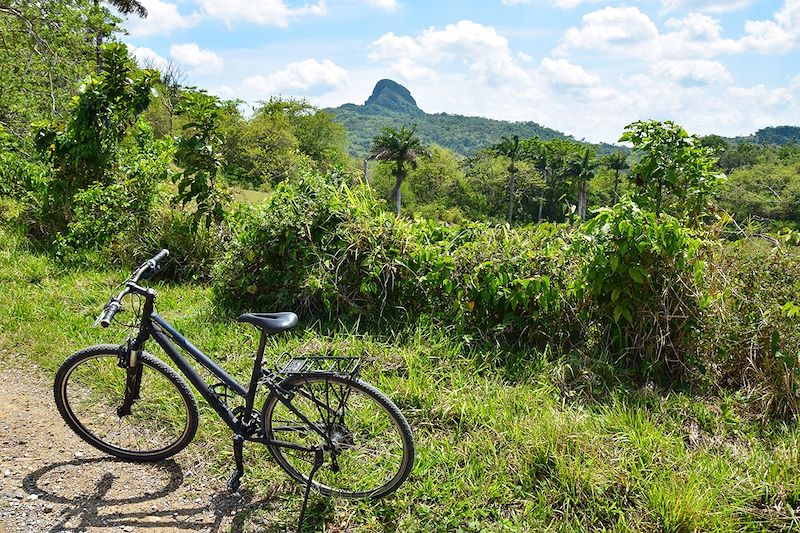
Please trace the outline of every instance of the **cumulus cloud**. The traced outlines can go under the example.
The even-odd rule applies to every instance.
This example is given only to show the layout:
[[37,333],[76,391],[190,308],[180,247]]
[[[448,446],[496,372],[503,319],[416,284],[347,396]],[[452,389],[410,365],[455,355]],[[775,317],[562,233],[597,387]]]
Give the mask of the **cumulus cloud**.
[[390,72],[405,80],[411,81],[424,80],[436,80],[436,74],[434,70],[420,64],[409,58],[401,58],[389,67]]
[[148,11],[148,16],[144,19],[132,15],[128,17],[126,26],[131,36],[138,37],[144,37],[162,34],[169,34],[174,31],[191,27],[197,24],[202,17],[197,13],[185,15],[180,12],[176,4],[159,0],[140,0],[142,4]]
[[752,4],[755,0],[661,0],[662,6],[665,12],[682,9],[707,12],[718,13],[734,11],[742,9]]
[[327,11],[325,3],[321,0],[314,4],[293,7],[283,0],[197,0],[205,16],[220,19],[231,25],[234,21],[243,21],[268,26],[287,27],[290,21],[306,15],[324,15]]
[[367,5],[381,9],[389,11],[393,11],[399,8],[401,6],[397,0],[364,0]]
[[184,65],[192,72],[198,74],[218,74],[222,71],[223,65],[223,59],[210,49],[201,49],[196,43],[187,43],[185,44],[173,44],[170,49],[170,54],[175,60]]
[[545,78],[552,83],[560,85],[577,86],[590,86],[598,84],[600,80],[598,76],[588,73],[582,66],[575,65],[564,59],[558,59],[544,58],[541,62],[540,69]]
[[[550,4],[556,7],[567,9],[575,8],[584,3],[597,2],[601,0],[547,0]],[[502,4],[508,6],[514,6],[526,4],[533,4],[535,0],[502,0]]]
[[430,27],[415,37],[407,36],[399,36],[392,33],[385,34],[375,41],[369,58],[375,60],[394,60],[407,59],[426,66],[452,62],[466,64],[471,73],[483,80],[495,82],[527,79],[527,74],[515,61],[506,38],[498,34],[494,28],[467,20],[463,20],[440,29]]
[[800,39],[800,0],[787,0],[771,20],[746,21],[743,35],[737,39],[725,38],[720,21],[706,14],[692,13],[683,18],[671,18],[664,24],[669,31],[661,32],[649,16],[636,7],[609,7],[584,15],[579,26],[568,29],[555,53],[566,56],[573,49],[598,50],[641,57],[650,60],[670,58],[712,57],[723,54],[738,54],[750,52],[770,54],[789,52],[796,48]]
[[149,48],[145,47],[137,47],[130,44],[128,47],[130,54],[134,56],[138,64],[144,67],[154,67],[158,69],[164,69],[168,64],[168,60]]
[[652,72],[656,76],[689,86],[696,85],[729,84],[733,82],[733,78],[723,64],[718,61],[698,60],[666,60],[655,63],[652,68]]
[[244,80],[244,85],[261,93],[270,95],[282,92],[291,92],[304,94],[321,93],[346,85],[348,78],[347,71],[327,59],[320,61],[311,57],[303,61],[292,63],[280,70],[265,76],[258,75],[249,77]]

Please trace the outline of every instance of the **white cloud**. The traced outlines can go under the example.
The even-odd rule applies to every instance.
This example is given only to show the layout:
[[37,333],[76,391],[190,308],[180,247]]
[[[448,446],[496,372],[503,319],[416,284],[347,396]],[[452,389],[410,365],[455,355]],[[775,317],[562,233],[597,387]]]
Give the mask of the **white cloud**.
[[367,5],[388,11],[392,11],[396,10],[401,6],[397,0],[364,0]]
[[600,80],[598,76],[589,73],[579,65],[574,65],[564,59],[560,59],[554,60],[550,58],[544,58],[540,65],[540,70],[546,79],[552,83],[559,85],[578,86],[590,86],[598,84]]
[[416,37],[406,36],[398,36],[393,33],[385,34],[375,41],[369,58],[375,60],[389,59],[396,60],[404,58],[428,66],[446,63],[466,64],[470,72],[480,79],[495,83],[503,81],[524,80],[527,76],[526,72],[515,62],[506,38],[498,34],[494,28],[467,20],[463,20],[446,26],[440,30],[431,26]]
[[222,71],[223,65],[223,59],[210,49],[201,49],[196,43],[187,43],[185,44],[173,44],[170,49],[170,54],[175,60],[184,65],[192,72],[198,74],[218,74]]
[[436,74],[433,69],[423,66],[411,59],[407,58],[401,58],[389,67],[390,72],[397,75],[404,80],[412,81],[421,80],[436,80]]
[[138,63],[142,66],[151,66],[161,70],[168,65],[168,61],[153,50],[146,47],[137,47],[132,45],[128,45],[129,53],[134,56]]
[[249,77],[244,80],[244,85],[263,94],[271,95],[281,92],[298,92],[303,94],[320,93],[344,86],[348,80],[348,75],[346,71],[328,59],[320,61],[312,58],[300,62],[292,63],[280,70],[265,76],[258,75]]
[[743,35],[736,39],[724,38],[720,21],[705,14],[692,13],[683,18],[671,18],[664,24],[669,31],[661,33],[651,18],[636,7],[609,7],[583,15],[580,26],[569,28],[555,52],[560,55],[567,55],[572,49],[596,50],[653,60],[668,58],[708,58],[723,54],[761,53],[768,54],[787,53],[795,49],[800,41],[800,0],[786,0],[781,9],[775,13],[772,20],[746,21]]
[[196,25],[201,19],[199,14],[184,15],[180,13],[176,4],[157,0],[140,0],[142,4],[148,11],[148,16],[144,19],[132,15],[128,16],[126,26],[131,36],[138,37],[144,37],[162,34],[169,34],[176,30],[185,29]]
[[655,63],[652,68],[652,72],[656,76],[689,86],[696,85],[725,84],[729,84],[733,82],[733,78],[723,64],[717,61],[699,60],[666,60]]
[[628,50],[639,44],[650,42],[658,38],[659,32],[656,26],[648,16],[635,7],[607,7],[600,10],[588,13],[583,16],[581,26],[568,29],[558,50],[564,51],[570,49]]
[[[594,2],[598,2],[601,0],[547,0],[550,4],[556,7],[567,9],[575,8],[584,3]],[[529,4],[533,4],[535,0],[502,0],[502,4],[508,6],[513,6]]]
[[742,9],[752,4],[755,0],[661,0],[662,5],[665,12],[682,9],[686,9],[694,11],[698,11],[716,13],[720,13],[734,11]]
[[206,16],[223,20],[228,24],[238,21],[252,22],[261,25],[284,27],[288,26],[289,22],[300,17],[308,15],[324,15],[327,11],[325,3],[321,0],[314,4],[297,7],[293,7],[283,0],[197,0]]

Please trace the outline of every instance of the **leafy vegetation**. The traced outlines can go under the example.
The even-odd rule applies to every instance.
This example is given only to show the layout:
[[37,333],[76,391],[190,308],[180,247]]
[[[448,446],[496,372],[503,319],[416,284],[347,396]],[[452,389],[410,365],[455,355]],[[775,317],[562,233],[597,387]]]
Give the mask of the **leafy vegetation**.
[[[409,417],[419,440],[419,465],[400,495],[384,502],[321,504],[319,519],[351,530],[464,531],[599,530],[668,531],[795,530],[800,478],[794,459],[800,413],[800,209],[800,154],[792,127],[762,130],[749,140],[691,136],[677,124],[642,120],[629,125],[621,137],[632,149],[590,146],[531,123],[509,123],[422,113],[407,90],[384,79],[365,106],[344,106],[330,113],[298,100],[271,98],[246,118],[237,103],[183,85],[174,64],[160,73],[136,66],[114,35],[120,24],[100,2],[0,2],[0,58],[8,68],[0,74],[0,301],[0,356],[16,364],[37,364],[52,372],[69,350],[100,338],[86,327],[125,268],[166,246],[173,254],[163,270],[160,309],[193,339],[242,373],[251,359],[232,350],[252,333],[225,318],[237,310],[298,310],[308,327],[296,336],[274,339],[268,353],[323,351],[372,355],[365,376],[390,394]],[[228,443],[212,423],[200,437],[202,447],[219,451],[218,468],[227,463]],[[375,163],[349,158],[346,135],[359,123],[350,151],[375,155]],[[274,465],[253,470],[255,491],[276,474]]]

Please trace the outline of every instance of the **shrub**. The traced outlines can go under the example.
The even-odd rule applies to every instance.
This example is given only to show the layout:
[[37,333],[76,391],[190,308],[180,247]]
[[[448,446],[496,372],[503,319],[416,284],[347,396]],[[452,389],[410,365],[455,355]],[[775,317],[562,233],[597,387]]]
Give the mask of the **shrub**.
[[717,248],[711,262],[709,292],[713,297],[713,303],[701,322],[699,352],[708,365],[709,377],[724,387],[742,388],[747,391],[752,409],[759,416],[765,418],[776,417],[795,420],[800,414],[800,249],[795,245],[751,237],[732,243],[726,243]]
[[166,181],[173,152],[172,140],[155,140],[149,126],[139,124],[132,139],[120,148],[115,167],[109,172],[111,183],[105,184],[97,181],[73,195],[72,216],[65,233],[57,238],[59,253],[65,256],[80,256],[83,251],[104,249],[109,243],[121,240],[123,234],[146,223],[151,216],[160,185]]
[[214,282],[216,301],[229,310],[291,308],[311,317],[350,317],[369,322],[382,319],[400,320],[425,314],[448,327],[462,331],[540,344],[574,342],[576,333],[567,296],[570,266],[564,253],[567,231],[560,226],[544,225],[520,232],[478,223],[461,226],[449,226],[429,221],[411,221],[388,214],[366,188],[351,189],[344,182],[308,174],[295,182],[280,184],[265,205],[249,213],[237,238],[215,271]]
[[114,260],[129,267],[135,266],[148,259],[156,252],[164,248],[170,249],[170,257],[162,265],[158,280],[209,280],[213,265],[221,253],[222,241],[222,230],[215,226],[208,229],[203,226],[194,227],[194,217],[182,210],[165,206],[151,211],[148,217],[137,224],[129,227],[119,235],[112,245]]
[[658,218],[654,213],[643,210],[626,196],[614,207],[601,209],[595,218],[584,224],[573,248],[574,252],[584,256],[586,260],[573,284],[581,302],[584,316],[599,328],[596,337],[602,350],[625,355],[629,365],[648,374],[664,371],[673,377],[682,375],[695,364],[686,357],[693,353],[694,332],[699,315],[702,295],[700,287],[704,265],[699,256],[701,242],[694,233],[666,214]]

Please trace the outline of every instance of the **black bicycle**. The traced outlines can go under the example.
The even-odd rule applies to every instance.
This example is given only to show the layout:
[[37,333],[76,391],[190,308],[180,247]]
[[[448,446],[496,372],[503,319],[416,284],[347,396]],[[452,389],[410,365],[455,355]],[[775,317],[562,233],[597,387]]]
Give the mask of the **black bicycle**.
[[[199,417],[197,403],[189,386],[174,369],[144,350],[146,342],[152,337],[233,432],[235,468],[227,486],[237,492],[244,471],[242,453],[245,440],[265,444],[276,461],[292,478],[306,485],[301,522],[310,487],[325,495],[349,498],[379,498],[396,490],[410,474],[414,459],[414,443],[409,424],[394,403],[379,390],[359,378],[360,358],[336,356],[282,357],[268,368],[262,362],[268,335],[286,331],[297,324],[297,316],[292,312],[242,314],[237,320],[254,325],[261,333],[250,380],[245,388],[155,312],[156,290],[138,285],[158,272],[160,263],[169,253],[164,250],[140,266],[124,283],[124,288],[106,304],[96,323],[108,328],[127,295],[138,295],[141,308],[133,332],[123,345],[97,345],[82,349],[66,359],[57,372],[54,385],[55,402],[63,418],[78,436],[99,450],[128,461],[158,461],[177,454],[191,442],[197,429]],[[180,347],[221,382],[209,386],[176,347]],[[254,405],[257,392],[262,385],[270,390],[260,412]],[[241,405],[231,406],[237,396]]]

